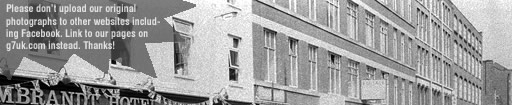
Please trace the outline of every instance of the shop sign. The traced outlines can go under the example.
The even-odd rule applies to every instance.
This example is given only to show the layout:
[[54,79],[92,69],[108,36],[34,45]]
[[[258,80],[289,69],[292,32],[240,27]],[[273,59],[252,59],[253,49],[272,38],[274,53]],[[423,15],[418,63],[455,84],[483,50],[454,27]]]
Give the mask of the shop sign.
[[386,84],[387,84],[386,80],[362,80],[361,83],[361,89],[362,87],[361,93],[362,95],[361,99],[366,100],[381,100],[385,99],[387,93],[386,92]]
[[146,98],[126,97],[121,96],[117,97],[113,96],[108,96],[100,94],[92,94],[94,93],[85,94],[81,92],[64,91],[52,90],[44,90],[32,88],[21,87],[5,86],[0,86],[0,103],[25,104],[36,104],[43,105],[41,104],[64,105],[154,105],[154,101]]

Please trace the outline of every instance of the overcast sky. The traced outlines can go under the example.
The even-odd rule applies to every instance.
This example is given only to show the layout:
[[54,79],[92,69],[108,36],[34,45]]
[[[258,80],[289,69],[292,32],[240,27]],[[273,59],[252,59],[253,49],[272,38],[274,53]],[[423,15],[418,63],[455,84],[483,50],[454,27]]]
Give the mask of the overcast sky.
[[476,27],[478,31],[482,31],[484,37],[483,42],[484,46],[483,53],[483,60],[493,60],[510,69],[512,69],[512,0],[451,0],[459,9],[472,23]]

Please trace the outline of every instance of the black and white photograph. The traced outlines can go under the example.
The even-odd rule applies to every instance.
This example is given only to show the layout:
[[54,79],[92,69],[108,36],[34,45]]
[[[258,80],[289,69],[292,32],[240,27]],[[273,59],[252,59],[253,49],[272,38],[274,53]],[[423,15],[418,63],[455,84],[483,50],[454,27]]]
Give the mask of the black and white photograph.
[[512,105],[512,34],[512,8],[512,0],[0,0],[0,28],[0,57],[0,105]]

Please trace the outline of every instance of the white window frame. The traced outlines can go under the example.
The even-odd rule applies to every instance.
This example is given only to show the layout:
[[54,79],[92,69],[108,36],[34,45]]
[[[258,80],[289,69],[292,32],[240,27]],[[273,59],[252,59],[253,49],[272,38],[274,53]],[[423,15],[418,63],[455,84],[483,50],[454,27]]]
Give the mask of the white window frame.
[[348,65],[349,82],[349,86],[348,93],[349,97],[354,98],[359,98],[359,62],[357,62],[353,60],[349,60]]
[[401,49],[401,54],[400,61],[405,62],[404,59],[405,61],[405,43],[404,45],[405,39],[404,41],[405,37],[405,34],[403,33],[401,33],[400,43],[401,43],[400,47]]
[[398,96],[399,92],[398,87],[398,79],[400,79],[396,76],[395,75],[394,82],[394,103],[395,105],[399,105],[398,102]]
[[[358,9],[357,11],[358,6],[357,4],[350,1],[349,1],[347,5],[347,33],[350,38],[355,39],[357,40],[357,36],[356,36],[358,32],[358,23],[357,19],[358,15]],[[350,23],[352,22],[353,24]]]
[[376,76],[375,72],[376,74],[376,68],[369,66],[367,66],[367,68],[366,73],[368,77],[366,77],[370,80],[375,80],[376,78],[375,74]]
[[[328,27],[335,30],[336,31],[340,31],[340,11],[339,0],[326,0],[327,2],[328,7],[326,8],[328,8],[327,11],[328,9],[327,15]],[[334,19],[330,19],[330,16],[332,15]],[[332,14],[333,12],[332,10],[337,10],[335,11],[334,12],[336,14]]]
[[[240,80],[240,58],[239,60],[240,56],[240,52],[239,48],[241,43],[241,38],[239,37],[234,36],[230,35],[229,36],[232,41],[231,42],[229,56],[229,69],[235,69],[237,74],[236,81],[234,81],[230,79],[230,81],[235,82],[241,81]],[[238,53],[237,54],[236,63],[233,63],[232,60],[231,55],[231,51]],[[236,47],[235,47],[234,43],[233,43],[235,39],[238,40]],[[237,65],[234,65],[235,64]]]
[[[179,28],[175,30],[180,34],[178,35],[180,35],[185,38],[185,41],[183,42],[189,41],[190,45],[191,44],[192,38],[192,32],[194,24],[191,22],[176,18],[173,18],[173,19],[175,26],[177,26],[176,24],[180,23],[184,25],[185,25],[190,28],[189,32],[185,32],[185,31],[179,29]],[[190,70],[188,68],[188,63],[190,62],[183,62],[183,67],[182,71],[177,71],[176,65],[177,63],[177,61],[175,61],[174,67],[175,70],[173,71],[175,75],[184,75],[182,76],[190,75]],[[184,58],[182,59],[186,59],[188,58]]]
[[297,12],[297,0],[289,0],[289,9],[294,12]]
[[[328,55],[329,60],[327,61],[329,62],[328,67],[329,73],[330,79],[329,77],[330,85],[330,93],[333,94],[341,94],[341,56],[330,52]],[[333,57],[335,58],[330,58]],[[335,61],[332,61],[333,60]]]
[[392,50],[393,52],[393,58],[398,59],[398,51],[397,47],[398,49],[397,42],[397,36],[398,38],[397,33],[397,29],[395,28],[393,28],[393,35],[392,33],[393,37],[392,43],[393,45],[392,44],[393,48]]
[[388,53],[387,51],[388,49],[387,50],[388,46],[387,48],[388,44],[388,39],[387,41],[388,35],[388,25],[389,27],[388,23],[382,22],[381,21],[380,36],[380,45],[381,49],[380,49],[383,54],[387,54]]
[[375,42],[374,37],[375,39],[374,34],[374,23],[375,15],[374,15],[367,11],[366,14],[365,30],[366,38],[367,39],[366,42],[367,46],[372,47],[370,48],[374,48],[374,40]]
[[290,68],[290,72],[291,78],[290,80],[291,82],[290,86],[293,87],[298,87],[298,45],[299,41],[297,39],[289,38],[289,52]]
[[317,11],[316,4],[316,0],[308,0],[308,4],[309,8],[308,7],[309,11],[309,18],[315,21],[317,20],[316,14],[317,16],[316,11]]
[[318,47],[310,45],[308,49],[309,50],[309,54],[308,58],[310,70],[311,80],[310,78],[311,82],[311,90],[317,90],[318,88],[318,62],[317,64],[318,59],[317,50],[318,52]]
[[[276,83],[277,81],[277,70],[276,47],[276,40],[277,32],[269,29],[264,29],[265,45],[264,49],[266,53],[267,57],[266,66],[267,64],[267,82]],[[272,59],[268,59],[271,58],[270,54],[274,55],[273,56]],[[270,62],[271,61],[273,62]]]

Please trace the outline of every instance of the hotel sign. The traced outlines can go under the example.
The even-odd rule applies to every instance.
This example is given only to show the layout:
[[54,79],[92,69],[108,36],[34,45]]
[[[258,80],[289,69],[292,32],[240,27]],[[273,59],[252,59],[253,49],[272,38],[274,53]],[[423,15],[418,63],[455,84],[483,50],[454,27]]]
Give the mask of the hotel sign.
[[22,87],[4,86],[0,86],[0,103],[29,104],[37,104],[41,105],[45,104],[62,105],[155,105],[155,102],[153,100],[145,98],[125,97],[122,96],[118,97],[111,96],[107,97],[100,94],[85,94],[81,92],[62,91],[54,90],[42,90],[31,88]]
[[387,81],[385,80],[362,80],[361,82],[361,86],[362,90],[361,93],[362,95],[361,99],[366,100],[382,100],[386,98],[386,87]]

